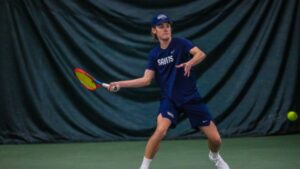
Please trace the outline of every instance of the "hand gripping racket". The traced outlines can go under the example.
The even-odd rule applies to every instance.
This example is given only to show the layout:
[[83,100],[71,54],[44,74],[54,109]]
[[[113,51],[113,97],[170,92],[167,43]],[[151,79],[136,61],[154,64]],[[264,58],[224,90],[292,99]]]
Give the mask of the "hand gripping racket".
[[[76,77],[85,88],[91,91],[95,91],[98,88],[103,87],[108,89],[110,84],[104,83],[96,79],[92,76],[83,70],[79,68],[75,68],[73,71]],[[114,92],[120,91],[118,90],[120,89],[119,87],[115,87],[111,90]]]

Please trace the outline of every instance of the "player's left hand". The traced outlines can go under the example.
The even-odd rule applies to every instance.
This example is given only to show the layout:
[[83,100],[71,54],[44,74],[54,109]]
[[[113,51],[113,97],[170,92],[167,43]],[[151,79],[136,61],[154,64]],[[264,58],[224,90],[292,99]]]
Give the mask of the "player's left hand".
[[189,77],[190,75],[190,71],[192,67],[192,64],[190,62],[186,62],[178,65],[176,65],[176,68],[184,68],[184,76],[185,76]]

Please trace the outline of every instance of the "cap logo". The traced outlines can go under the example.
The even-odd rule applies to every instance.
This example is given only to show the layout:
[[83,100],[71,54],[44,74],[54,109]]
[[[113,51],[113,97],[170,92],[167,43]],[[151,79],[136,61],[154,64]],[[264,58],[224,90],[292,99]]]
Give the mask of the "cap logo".
[[167,17],[167,16],[163,14],[161,14],[157,16],[158,21],[159,20],[168,18]]

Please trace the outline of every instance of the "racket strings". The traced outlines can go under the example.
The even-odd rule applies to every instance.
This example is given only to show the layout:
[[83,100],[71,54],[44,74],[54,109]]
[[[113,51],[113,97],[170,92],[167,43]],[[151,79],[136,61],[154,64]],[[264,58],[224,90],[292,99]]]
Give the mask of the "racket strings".
[[77,77],[83,86],[91,90],[95,90],[97,87],[97,85],[92,78],[85,74],[80,72],[77,72],[75,73]]

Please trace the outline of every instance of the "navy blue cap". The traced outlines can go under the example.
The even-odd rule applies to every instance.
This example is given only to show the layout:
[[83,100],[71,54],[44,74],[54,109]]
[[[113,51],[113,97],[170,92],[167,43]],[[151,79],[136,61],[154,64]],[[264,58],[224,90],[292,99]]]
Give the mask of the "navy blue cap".
[[172,21],[167,15],[163,14],[159,14],[155,15],[152,19],[151,26],[153,27],[159,25],[163,23],[172,23]]

